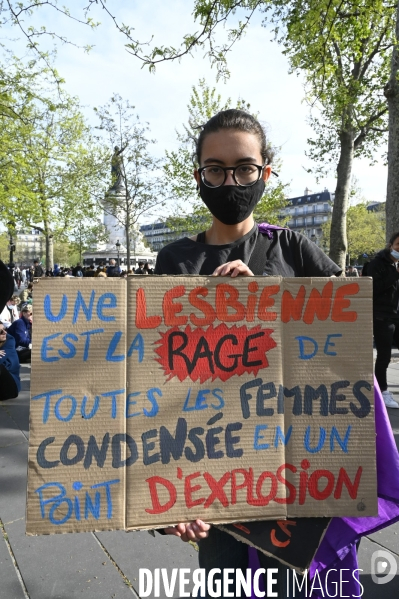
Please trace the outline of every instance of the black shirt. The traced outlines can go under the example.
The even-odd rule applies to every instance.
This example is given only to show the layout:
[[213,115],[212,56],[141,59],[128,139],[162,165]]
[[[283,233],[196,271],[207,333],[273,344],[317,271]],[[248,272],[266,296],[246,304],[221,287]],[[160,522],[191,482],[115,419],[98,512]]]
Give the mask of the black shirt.
[[[176,241],[162,248],[158,255],[154,274],[166,274],[170,275],[189,274],[211,275],[217,267],[224,263],[239,259],[247,265],[254,249],[258,233],[256,224],[249,233],[233,243],[222,245],[211,245],[192,240],[187,237]],[[288,229],[274,230],[266,254],[266,264],[264,270],[264,276],[302,277],[328,276],[341,274],[341,269],[314,243],[305,236]]]
[[397,323],[399,320],[398,306],[399,298],[399,274],[394,263],[391,259],[389,249],[382,250],[368,263],[366,276],[371,276],[373,280],[373,309],[374,315],[392,317]]

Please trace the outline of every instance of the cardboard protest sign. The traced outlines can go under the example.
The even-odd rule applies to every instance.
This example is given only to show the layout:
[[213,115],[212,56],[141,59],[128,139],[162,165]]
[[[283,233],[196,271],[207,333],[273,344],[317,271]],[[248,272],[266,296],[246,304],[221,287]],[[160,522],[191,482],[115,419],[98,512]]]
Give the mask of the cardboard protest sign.
[[284,564],[303,574],[308,569],[329,525],[331,518],[294,518],[285,520],[271,521],[258,521],[220,525],[217,527],[230,534],[240,541],[252,546],[267,555],[272,556]]
[[126,360],[113,360],[112,349],[126,327],[126,281],[111,279],[96,279],[94,284],[88,280],[62,279],[50,282],[43,280],[35,287],[34,296],[30,428],[29,467],[27,506],[27,534],[99,530],[125,528],[125,468],[121,466],[125,457],[125,392]]
[[371,284],[369,280],[253,278],[171,277],[162,276],[100,281],[96,279],[41,282],[35,294],[32,378],[32,408],[27,530],[31,534],[86,530],[154,528],[198,518],[215,523],[339,515],[364,516],[377,513],[375,454],[371,312]]

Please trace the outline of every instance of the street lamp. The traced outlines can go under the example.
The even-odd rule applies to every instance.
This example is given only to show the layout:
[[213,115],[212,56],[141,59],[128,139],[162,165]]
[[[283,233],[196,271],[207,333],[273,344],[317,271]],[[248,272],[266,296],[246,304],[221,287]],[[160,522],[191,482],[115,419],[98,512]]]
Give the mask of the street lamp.
[[119,269],[120,264],[119,263],[119,255],[120,249],[121,243],[120,245],[119,239],[118,239],[115,245],[117,250],[117,265]]

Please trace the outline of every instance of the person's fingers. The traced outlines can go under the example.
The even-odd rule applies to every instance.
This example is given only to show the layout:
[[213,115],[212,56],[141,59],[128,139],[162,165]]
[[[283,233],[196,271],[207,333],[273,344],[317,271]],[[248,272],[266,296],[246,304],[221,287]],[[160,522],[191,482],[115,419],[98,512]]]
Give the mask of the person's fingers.
[[187,524],[185,523],[181,523],[177,524],[175,528],[176,528],[178,532],[182,535],[185,534],[187,526]]
[[176,527],[165,527],[164,530],[165,534],[170,535],[181,537],[181,533],[178,531]]
[[247,265],[240,260],[236,260],[234,261],[225,263],[216,268],[212,275],[213,276],[236,276],[240,275],[249,276],[254,276],[252,272]]
[[235,267],[233,271],[231,273],[231,277],[233,278],[239,276],[254,276],[253,272],[245,265],[241,266],[239,266]]

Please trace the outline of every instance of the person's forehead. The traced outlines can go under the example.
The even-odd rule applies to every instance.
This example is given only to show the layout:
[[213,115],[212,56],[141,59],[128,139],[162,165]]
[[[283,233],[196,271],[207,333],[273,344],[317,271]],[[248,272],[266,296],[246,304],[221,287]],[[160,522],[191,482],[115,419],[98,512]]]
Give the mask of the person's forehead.
[[247,132],[231,129],[227,129],[208,134],[204,139],[201,152],[201,163],[205,164],[214,159],[228,165],[233,165],[238,162],[244,160],[259,163],[261,162],[261,150],[259,138],[255,134]]

